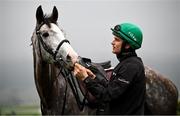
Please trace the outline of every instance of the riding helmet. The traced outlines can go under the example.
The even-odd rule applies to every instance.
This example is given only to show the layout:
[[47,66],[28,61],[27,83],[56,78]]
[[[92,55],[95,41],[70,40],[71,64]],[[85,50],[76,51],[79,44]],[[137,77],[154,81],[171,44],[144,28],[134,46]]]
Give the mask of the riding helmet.
[[125,41],[129,43],[133,50],[134,49],[138,49],[140,48],[142,44],[143,36],[141,29],[137,26],[133,24],[129,23],[124,23],[116,25],[114,28],[111,28],[113,35],[117,36],[118,37],[119,37]]

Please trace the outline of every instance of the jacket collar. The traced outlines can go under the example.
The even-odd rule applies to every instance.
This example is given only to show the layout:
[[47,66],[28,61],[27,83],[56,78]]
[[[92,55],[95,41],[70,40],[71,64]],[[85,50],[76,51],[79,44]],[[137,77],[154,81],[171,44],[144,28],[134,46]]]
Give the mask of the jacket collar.
[[129,57],[136,56],[137,56],[136,52],[134,51],[129,51],[121,53],[117,55],[116,55],[118,60],[120,61],[118,62],[121,62],[125,59]]

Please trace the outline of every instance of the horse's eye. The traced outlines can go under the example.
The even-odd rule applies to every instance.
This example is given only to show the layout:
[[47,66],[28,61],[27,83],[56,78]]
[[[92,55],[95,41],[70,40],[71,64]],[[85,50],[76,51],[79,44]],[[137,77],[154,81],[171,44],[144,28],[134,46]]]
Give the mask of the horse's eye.
[[46,38],[47,37],[49,36],[49,33],[46,32],[41,35]]

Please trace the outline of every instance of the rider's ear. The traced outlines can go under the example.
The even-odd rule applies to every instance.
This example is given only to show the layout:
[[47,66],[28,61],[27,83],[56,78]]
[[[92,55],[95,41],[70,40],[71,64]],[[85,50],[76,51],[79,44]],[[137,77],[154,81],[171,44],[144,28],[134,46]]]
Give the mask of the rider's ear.
[[36,19],[38,24],[41,24],[39,23],[43,22],[44,18],[43,11],[41,5],[37,8],[36,15]]
[[131,47],[130,44],[126,44],[125,47],[125,49],[129,49]]
[[56,7],[57,6],[54,6],[53,11],[51,17],[52,21],[55,23],[57,22],[58,16],[58,11]]

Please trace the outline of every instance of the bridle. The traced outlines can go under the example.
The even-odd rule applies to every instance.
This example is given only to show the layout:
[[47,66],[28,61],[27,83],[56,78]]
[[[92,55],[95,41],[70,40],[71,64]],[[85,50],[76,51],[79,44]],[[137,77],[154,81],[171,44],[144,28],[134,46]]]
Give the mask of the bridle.
[[36,34],[38,38],[38,42],[40,51],[41,58],[42,57],[43,59],[40,45],[41,42],[41,44],[44,49],[45,51],[46,49],[46,53],[47,52],[51,55],[52,55],[53,58],[56,62],[56,57],[58,52],[60,48],[63,44],[64,43],[66,42],[70,44],[69,40],[65,39],[60,42],[57,47],[54,53],[53,50],[49,48],[45,42],[43,41],[42,34],[40,31],[40,28],[46,23],[41,23],[36,29]]
[[[66,83],[65,89],[65,93],[63,101],[63,105],[61,115],[64,115],[65,107],[67,92],[67,82],[69,82],[70,86],[75,97],[77,101],[78,106],[80,110],[84,110],[83,109],[85,105],[87,94],[87,92],[85,95],[83,100],[83,104],[79,99],[79,95],[78,97],[77,92],[78,91],[76,85],[75,87],[75,83],[72,78],[74,78],[70,70],[69,70],[62,65],[66,63],[61,59],[63,58],[59,58],[57,64],[61,67],[64,67],[62,68],[61,68],[59,74],[58,73],[58,77],[60,73],[62,74],[65,79]],[[51,55],[55,61],[57,61],[56,57],[58,52],[60,48],[65,42],[70,43],[69,40],[65,39],[60,42],[57,47],[54,53],[53,50],[49,48],[45,42],[43,41],[42,34],[40,31],[40,28],[46,23],[41,23],[36,29],[36,33],[38,40],[38,44],[40,53],[40,57],[43,59],[41,48],[41,44],[43,48],[43,49]]]

